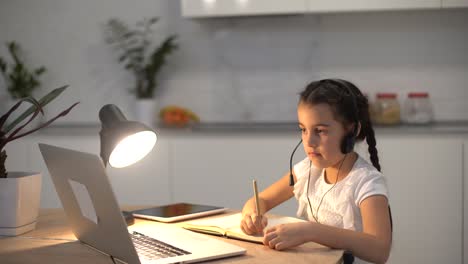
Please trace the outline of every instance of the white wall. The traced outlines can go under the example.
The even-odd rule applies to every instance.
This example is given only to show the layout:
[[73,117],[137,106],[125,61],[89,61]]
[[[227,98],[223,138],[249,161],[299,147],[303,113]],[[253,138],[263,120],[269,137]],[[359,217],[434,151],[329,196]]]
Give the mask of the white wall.
[[[10,40],[18,40],[25,49],[34,65],[45,64],[49,69],[44,82],[44,90],[64,84],[72,85],[61,100],[48,109],[55,112],[74,101],[80,100],[82,104],[60,123],[97,123],[97,110],[105,103],[113,102],[119,105],[127,115],[131,115],[133,98],[126,91],[132,84],[132,76],[117,63],[117,55],[103,40],[102,25],[110,17],[117,16],[132,23],[145,16],[162,16],[155,33],[158,41],[172,32],[179,34],[180,50],[171,58],[163,73],[161,83],[162,90],[157,101],[158,105],[175,104],[187,106],[199,114],[204,121],[294,121],[297,93],[311,80],[326,77],[339,77],[351,80],[372,97],[378,92],[397,92],[402,99],[409,91],[429,91],[435,106],[436,120],[468,120],[468,51],[468,9],[446,10],[286,16],[192,20],[180,18],[179,1],[159,0],[120,1],[110,0],[93,1],[51,0],[6,0],[0,2],[0,43]],[[3,46],[0,54],[6,54]]]

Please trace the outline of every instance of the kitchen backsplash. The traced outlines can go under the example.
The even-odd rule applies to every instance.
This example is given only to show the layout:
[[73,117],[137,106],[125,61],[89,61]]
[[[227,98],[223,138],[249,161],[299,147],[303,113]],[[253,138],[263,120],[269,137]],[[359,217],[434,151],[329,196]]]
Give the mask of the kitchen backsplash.
[[[402,103],[408,92],[417,91],[429,92],[434,106],[436,120],[468,120],[468,10],[384,12],[339,14],[227,18],[192,20],[180,17],[179,1],[161,1],[147,0],[136,3],[106,0],[97,4],[93,1],[51,0],[33,1],[20,0],[1,2],[0,9],[0,42],[16,39],[29,51],[31,59],[47,66],[49,70],[43,86],[48,87],[71,84],[61,103],[50,107],[50,111],[57,111],[70,102],[80,100],[82,104],[62,122],[97,123],[97,112],[104,103],[116,103],[131,117],[133,97],[126,90],[132,86],[132,77],[117,62],[117,55],[105,44],[102,33],[102,25],[108,18],[117,16],[130,21],[156,15],[161,17],[156,35],[161,39],[167,34],[176,33],[181,47],[169,60],[160,81],[162,90],[155,102],[161,106],[175,104],[192,108],[205,122],[272,122],[295,121],[298,93],[309,81],[329,77],[338,77],[352,81],[372,98],[379,92],[397,92]],[[6,51],[1,47],[1,55]]]

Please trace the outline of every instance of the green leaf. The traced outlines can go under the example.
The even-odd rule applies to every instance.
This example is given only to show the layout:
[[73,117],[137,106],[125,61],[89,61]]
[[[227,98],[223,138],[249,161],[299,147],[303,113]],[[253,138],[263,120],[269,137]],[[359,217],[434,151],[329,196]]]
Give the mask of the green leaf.
[[39,75],[43,74],[46,70],[46,69],[43,65],[42,67],[35,69],[34,73],[37,75]]
[[127,57],[127,54],[124,54],[120,56],[118,60],[120,62],[124,61]]
[[[32,104],[37,106],[35,112],[40,111],[42,111],[42,109],[40,106],[40,105],[34,98],[30,97],[24,97],[26,98],[22,98],[15,103],[7,112],[0,117],[0,133],[1,135],[5,135],[4,131],[1,131],[1,129],[11,114],[17,110],[20,105],[24,102],[28,102]],[[0,150],[1,148],[1,142],[0,144]]]
[[5,61],[0,57],[0,69],[4,74],[6,71],[7,65]]
[[149,22],[150,24],[154,24],[160,19],[157,17],[152,17],[153,18],[150,18]]
[[[65,86],[60,87],[53,90],[38,100],[39,103],[42,108],[53,100],[63,92],[68,86],[69,85],[65,85]],[[21,122],[31,114],[36,111],[37,107],[38,106],[32,106],[30,107],[12,122],[8,124],[5,128],[4,133],[7,133],[12,129],[19,123]]]
[[13,60],[12,64],[7,64],[6,61],[0,62],[0,69],[5,80],[7,90],[9,94],[12,98],[18,99],[23,97],[27,97],[31,96],[32,92],[40,85],[39,79],[35,79],[45,72],[45,67],[39,67],[34,70],[30,70],[22,60],[19,55],[21,55],[21,48],[16,42],[12,41],[6,43],[11,56]]
[[16,64],[22,64],[22,63],[18,57],[18,53],[20,49],[18,44],[16,42],[12,41],[7,43],[8,49]]
[[125,33],[121,36],[126,39],[131,38],[135,35],[135,32],[131,31]]

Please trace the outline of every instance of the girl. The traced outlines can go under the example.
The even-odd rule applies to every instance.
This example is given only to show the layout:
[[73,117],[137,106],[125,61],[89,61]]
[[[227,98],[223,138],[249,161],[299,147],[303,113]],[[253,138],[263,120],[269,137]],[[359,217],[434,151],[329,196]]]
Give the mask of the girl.
[[[273,249],[280,250],[290,248],[311,241],[333,248],[344,249],[360,259],[376,263],[385,263],[388,258],[392,240],[391,219],[387,196],[387,187],[380,168],[374,133],[369,116],[368,100],[355,85],[347,81],[336,79],[326,79],[310,83],[301,94],[297,110],[299,125],[302,135],[302,142],[307,158],[296,164],[291,172],[291,176],[295,181],[294,188],[290,187],[290,174],[286,174],[279,180],[259,194],[260,211],[258,217],[253,196],[245,204],[242,211],[241,229],[247,234],[264,234],[263,243]],[[264,230],[268,219],[261,215],[293,196],[299,201],[297,216],[308,218],[308,222],[286,224]],[[372,166],[353,150],[355,140],[361,141],[366,138]]]

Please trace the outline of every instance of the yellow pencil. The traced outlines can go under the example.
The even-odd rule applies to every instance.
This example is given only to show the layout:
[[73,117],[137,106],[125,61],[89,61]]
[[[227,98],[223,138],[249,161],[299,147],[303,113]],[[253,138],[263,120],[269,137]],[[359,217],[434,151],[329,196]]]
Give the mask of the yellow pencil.
[[254,198],[255,198],[256,212],[257,216],[260,216],[261,215],[259,202],[258,191],[256,180],[254,178],[253,182]]

